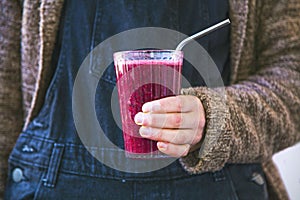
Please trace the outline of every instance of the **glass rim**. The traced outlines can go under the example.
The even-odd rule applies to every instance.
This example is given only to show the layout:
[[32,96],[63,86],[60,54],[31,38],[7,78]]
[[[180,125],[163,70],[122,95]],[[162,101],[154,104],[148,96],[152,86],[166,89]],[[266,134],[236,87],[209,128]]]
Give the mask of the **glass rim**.
[[152,54],[159,53],[169,53],[175,55],[179,55],[177,56],[183,57],[183,51],[179,50],[163,49],[162,50],[158,49],[144,49],[142,50],[132,50],[118,51],[114,53],[113,54],[114,59],[117,58],[122,58],[120,57],[132,54],[138,54],[143,53],[147,54],[148,53]]
[[122,54],[137,53],[160,53],[164,52],[169,53],[173,53],[177,52],[181,54],[184,52],[180,50],[179,50],[161,49],[163,50],[155,49],[148,49],[150,50],[144,49],[146,50],[132,50],[118,51],[114,53],[114,55],[118,54]]

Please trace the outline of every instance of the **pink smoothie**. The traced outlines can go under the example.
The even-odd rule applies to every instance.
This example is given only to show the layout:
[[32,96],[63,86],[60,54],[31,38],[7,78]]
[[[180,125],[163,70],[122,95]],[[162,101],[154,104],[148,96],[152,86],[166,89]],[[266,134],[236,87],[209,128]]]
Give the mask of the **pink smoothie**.
[[157,155],[163,155],[158,151],[156,141],[142,138],[139,134],[139,130],[140,126],[136,125],[134,121],[134,117],[137,113],[142,111],[142,105],[147,102],[165,97],[172,96],[178,94],[180,89],[180,75],[182,62],[165,60],[160,61],[148,60],[140,60],[136,61],[128,61],[116,64],[117,82],[122,122],[123,134],[126,154],[130,157],[138,157],[143,158],[160,157]]

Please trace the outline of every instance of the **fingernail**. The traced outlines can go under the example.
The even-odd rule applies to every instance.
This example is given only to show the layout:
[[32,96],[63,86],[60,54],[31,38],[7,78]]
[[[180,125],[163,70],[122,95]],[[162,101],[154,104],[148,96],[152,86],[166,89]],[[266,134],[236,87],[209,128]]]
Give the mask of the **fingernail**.
[[158,102],[149,102],[145,103],[142,107],[142,111],[144,112],[148,112],[159,111],[161,106],[160,105]]
[[149,128],[142,126],[139,130],[140,135],[144,137],[148,137],[152,136],[152,133],[151,128]]
[[142,125],[143,121],[143,113],[140,112],[136,114],[134,118],[135,123],[138,125]]
[[159,142],[158,141],[157,146],[160,150],[165,150],[167,148],[167,144],[163,142]]

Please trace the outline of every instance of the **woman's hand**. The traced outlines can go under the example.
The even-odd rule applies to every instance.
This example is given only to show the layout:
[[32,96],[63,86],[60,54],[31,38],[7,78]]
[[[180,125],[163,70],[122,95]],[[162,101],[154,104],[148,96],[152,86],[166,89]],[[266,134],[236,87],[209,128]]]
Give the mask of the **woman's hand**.
[[186,156],[188,152],[195,149],[199,143],[202,137],[203,129],[205,125],[205,113],[201,102],[196,96],[192,96],[180,95],[182,96],[169,97],[145,103],[142,108],[142,112],[137,113],[135,117],[135,123],[142,126],[139,132],[142,137],[158,141],[157,146],[160,151],[174,157],[179,157]]

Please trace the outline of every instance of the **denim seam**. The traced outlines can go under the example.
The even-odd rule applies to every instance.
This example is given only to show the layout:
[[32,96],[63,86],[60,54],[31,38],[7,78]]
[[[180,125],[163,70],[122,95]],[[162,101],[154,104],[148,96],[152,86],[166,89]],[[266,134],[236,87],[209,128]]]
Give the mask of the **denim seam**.
[[43,179],[44,183],[44,186],[50,187],[54,187],[55,185],[58,173],[58,170],[61,162],[62,154],[63,156],[64,145],[62,144],[55,143],[53,148],[47,173],[45,179]]
[[36,136],[38,135],[33,135],[29,133],[25,132],[22,132],[23,134],[22,133],[21,137],[25,137],[31,139],[35,139],[40,141],[43,142],[55,143],[54,141],[48,138],[42,137]]
[[[112,148],[113,149],[107,148],[91,147],[86,147],[78,144],[68,143],[64,143],[65,147],[65,148],[70,147],[74,147],[82,149],[88,149],[95,150],[100,149],[115,150]],[[48,138],[40,137],[36,135],[22,135],[22,137],[25,137],[29,139],[34,139],[38,140],[42,142],[48,142],[52,144],[56,143],[52,140]],[[27,132],[23,132],[24,134],[28,134]]]
[[122,180],[124,179],[128,181],[138,180],[139,181],[160,181],[175,180],[179,180],[187,178],[191,177],[187,174],[185,175],[176,175],[178,176],[173,175],[172,178],[168,178],[164,176],[157,176],[153,177],[149,176],[143,177],[134,177],[118,176],[106,174],[106,175],[97,174],[93,174],[76,170],[69,170],[62,168],[61,167],[60,172],[67,174],[75,175],[79,175],[83,176],[101,178],[105,179],[118,180]]
[[[92,36],[91,41],[90,50],[92,51],[95,47],[95,38],[97,31],[97,24],[100,22],[102,14],[101,16],[101,14],[99,6],[99,2],[97,0],[96,9],[94,20]],[[97,69],[94,68],[93,61],[93,55],[91,52],[90,61],[89,72],[93,75],[97,77],[100,77],[101,74],[98,71],[97,73]]]
[[[125,179],[130,181],[131,180],[136,180],[136,177],[117,176],[111,175],[106,174],[106,175],[97,174],[93,174],[76,170],[70,170],[62,167],[58,170],[62,173],[70,174],[75,175],[79,175],[83,176],[100,178],[116,180],[120,180]],[[143,179],[148,179],[145,181],[153,181],[172,180],[178,180],[187,179],[191,176],[187,174],[185,175],[179,175],[177,176],[173,175],[172,178],[168,178],[164,176],[160,176],[152,177],[149,176],[145,177],[138,177],[139,181],[143,181]],[[47,164],[42,165],[31,162],[29,162],[15,158],[11,158],[10,160],[14,165],[22,164],[33,167],[37,167],[45,169],[47,168]],[[199,174],[200,177],[203,174]]]
[[36,189],[36,191],[34,195],[34,199],[33,197],[34,200],[41,199],[41,193],[42,195],[41,186],[43,182],[43,178],[45,175],[45,171],[44,171],[41,176],[41,178]]
[[39,164],[32,162],[25,161],[20,159],[21,158],[15,158],[14,156],[10,156],[9,161],[9,163],[11,163],[15,165],[26,165],[32,167],[36,167],[45,169],[46,168],[48,167],[45,165]]
[[[79,175],[83,176],[100,178],[107,179],[116,180],[120,180],[125,179],[131,181],[129,180],[134,180],[139,179],[139,181],[143,181],[143,179],[148,179],[145,181],[156,181],[169,180],[185,179],[189,177],[191,175],[186,174],[186,175],[173,176],[172,178],[167,178],[163,176],[151,177],[137,177],[139,178],[133,177],[119,176],[109,175],[93,174],[76,170],[69,170],[64,168],[60,168],[59,171],[62,173],[70,174],[75,175]],[[12,158],[10,160],[14,165],[22,164],[33,167],[37,167],[45,169],[47,168],[47,165],[42,165],[31,162],[28,162],[23,160]]]
[[225,173],[227,174],[228,178],[229,185],[231,189],[233,196],[233,200],[238,200],[239,198],[236,192],[234,184],[232,180],[232,178],[229,170],[227,169]]

